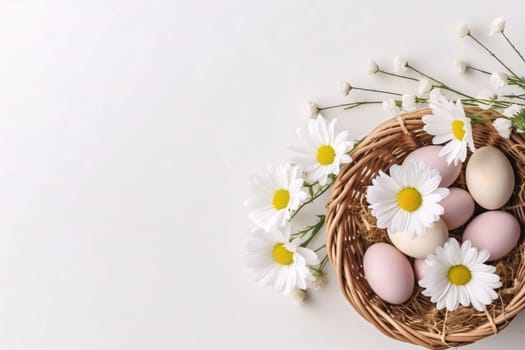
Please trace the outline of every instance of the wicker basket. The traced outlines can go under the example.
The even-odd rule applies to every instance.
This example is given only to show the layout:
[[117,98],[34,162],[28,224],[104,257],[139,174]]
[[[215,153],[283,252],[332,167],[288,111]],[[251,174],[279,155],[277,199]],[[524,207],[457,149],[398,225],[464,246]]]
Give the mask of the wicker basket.
[[[465,345],[494,334],[506,327],[509,323],[525,306],[525,244],[521,238],[517,247],[508,255],[495,263],[503,285],[498,291],[500,298],[494,301],[485,312],[477,312],[473,307],[465,308],[461,306],[454,312],[438,311],[428,298],[421,294],[422,289],[417,285],[411,298],[403,305],[391,305],[381,300],[370,288],[363,276],[362,260],[367,247],[376,242],[388,242],[386,231],[375,226],[376,221],[369,211],[365,196],[366,190],[379,170],[387,171],[392,164],[400,164],[411,151],[423,145],[431,144],[431,136],[422,130],[422,115],[432,113],[428,108],[387,120],[371,132],[352,152],[353,164],[342,169],[336,180],[327,208],[327,248],[330,259],[335,269],[342,292],[358,313],[385,334],[396,339],[433,349],[444,349],[449,347]],[[514,214],[520,222],[522,231],[525,221],[525,134],[512,133],[510,140],[500,137],[490,122],[474,125],[473,130],[475,146],[494,145],[504,152],[511,161],[516,175],[516,186],[513,196],[503,209]],[[483,111],[476,108],[466,108],[467,112],[493,116],[498,113],[490,110]],[[464,170],[454,186],[465,188]],[[463,227],[451,232],[451,236],[460,237]],[[477,206],[476,213],[483,211]]]

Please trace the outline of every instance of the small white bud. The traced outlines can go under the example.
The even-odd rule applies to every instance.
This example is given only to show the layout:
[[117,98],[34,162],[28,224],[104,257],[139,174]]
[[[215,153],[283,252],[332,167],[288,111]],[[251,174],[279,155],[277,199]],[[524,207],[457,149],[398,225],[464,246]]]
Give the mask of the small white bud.
[[513,122],[508,119],[504,118],[498,118],[493,121],[493,125],[499,134],[501,136],[508,139],[510,136],[512,128],[512,123]]
[[518,114],[522,109],[522,107],[516,104],[513,104],[507,108],[503,110],[502,114],[507,117],[512,118],[514,118],[516,114]]
[[305,109],[308,117],[309,116],[311,118],[315,118],[318,116],[320,109],[319,111],[319,106],[315,103],[311,102],[307,102],[305,106]]
[[493,89],[497,89],[502,88],[502,87],[507,85],[508,79],[508,75],[502,72],[495,72],[497,73],[492,73],[490,77],[490,83]]
[[382,102],[382,107],[384,111],[388,116],[392,116],[396,115],[400,113],[400,109],[396,104],[395,100],[391,99],[387,99]]
[[314,277],[314,280],[309,283],[309,287],[313,290],[319,290],[325,287],[327,282],[327,279],[325,274],[321,272],[315,271],[312,272],[312,273]]
[[293,289],[289,294],[291,300],[293,304],[298,305],[299,305],[303,304],[307,297],[307,293],[306,290],[300,289]]
[[367,65],[367,73],[370,74],[374,74],[378,72],[379,71],[379,67],[375,61],[373,60],[368,60]]
[[483,100],[477,102],[478,106],[483,109],[490,109],[493,105],[494,100],[498,97],[492,92],[488,90],[483,90],[475,97],[479,100]]
[[395,73],[399,73],[406,72],[408,63],[407,62],[403,57],[398,56],[394,58],[394,71]]
[[432,82],[427,78],[424,77],[419,80],[418,92],[418,96],[420,96],[420,97],[425,95],[432,90]]
[[338,85],[340,94],[343,96],[347,96],[350,92],[352,89],[352,88],[351,84],[345,81],[341,81]]
[[433,88],[430,93],[429,96],[429,102],[430,104],[434,104],[438,103],[441,100],[446,98],[443,94],[440,88]]
[[490,29],[489,33],[491,36],[497,33],[501,33],[504,31],[506,22],[505,18],[501,17],[497,17],[499,18],[496,18],[491,22]]
[[417,107],[414,95],[404,94],[402,96],[402,109],[407,112],[412,112],[416,110],[418,108]]
[[464,61],[458,60],[455,61],[455,66],[457,73],[462,74],[466,73],[467,65]]
[[470,34],[470,30],[466,23],[462,23],[457,26],[456,32],[458,36],[458,37],[462,38]]

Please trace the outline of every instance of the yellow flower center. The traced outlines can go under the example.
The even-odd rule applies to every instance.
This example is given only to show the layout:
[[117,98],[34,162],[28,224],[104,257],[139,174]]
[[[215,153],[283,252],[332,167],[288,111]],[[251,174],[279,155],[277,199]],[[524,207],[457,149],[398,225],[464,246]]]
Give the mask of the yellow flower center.
[[279,243],[274,246],[272,254],[274,260],[281,265],[290,265],[293,261],[293,253],[286,248],[283,243]]
[[471,279],[471,271],[464,265],[455,265],[450,268],[448,272],[448,278],[451,283],[457,285],[464,285],[470,281]]
[[317,155],[317,161],[322,165],[328,165],[333,163],[336,154],[334,149],[329,145],[323,145],[318,148]]
[[397,197],[397,201],[400,208],[406,211],[411,212],[415,211],[421,206],[422,202],[422,197],[419,191],[413,187],[406,187],[398,192]]
[[290,194],[288,190],[282,189],[278,189],[274,194],[272,202],[274,207],[276,210],[280,210],[286,208],[289,202],[290,198]]
[[463,121],[459,120],[454,120],[452,123],[452,133],[455,138],[461,141],[463,140],[465,133],[465,125]]

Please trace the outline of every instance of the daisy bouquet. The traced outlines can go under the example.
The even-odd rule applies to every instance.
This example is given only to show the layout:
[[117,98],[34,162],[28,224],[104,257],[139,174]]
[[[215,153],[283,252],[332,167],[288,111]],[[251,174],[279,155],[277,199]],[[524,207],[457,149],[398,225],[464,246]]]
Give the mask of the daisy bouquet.
[[[367,65],[367,72],[414,82],[414,92],[406,93],[371,87],[357,87],[345,81],[339,83],[340,94],[352,100],[340,104],[325,106],[310,102],[306,107],[310,118],[307,127],[297,130],[298,142],[288,147],[294,155],[288,164],[268,168],[265,174],[252,179],[252,194],[246,203],[255,226],[247,245],[246,261],[254,280],[301,301],[305,299],[308,289],[317,289],[324,285],[326,264],[330,260],[346,297],[359,313],[388,336],[435,349],[467,344],[499,331],[525,306],[525,246],[521,238],[521,228],[525,222],[525,184],[525,79],[492,50],[465,23],[457,27],[457,36],[473,41],[493,58],[497,69],[478,67],[463,61],[454,62],[459,74],[469,72],[487,76],[487,88],[473,96],[416,67],[401,57],[395,57],[391,71],[370,60]],[[350,140],[348,132],[336,130],[336,119],[324,119],[330,109],[353,109],[365,105],[380,105],[389,119],[361,140]],[[294,219],[304,207],[316,201],[325,201],[328,190],[327,213],[317,215],[311,226],[297,228]],[[524,57],[505,31],[505,19],[497,18],[490,24],[489,35],[499,35],[525,65]],[[325,223],[327,227],[327,244],[313,246]],[[351,99],[353,90],[369,92],[375,98],[358,100]]]

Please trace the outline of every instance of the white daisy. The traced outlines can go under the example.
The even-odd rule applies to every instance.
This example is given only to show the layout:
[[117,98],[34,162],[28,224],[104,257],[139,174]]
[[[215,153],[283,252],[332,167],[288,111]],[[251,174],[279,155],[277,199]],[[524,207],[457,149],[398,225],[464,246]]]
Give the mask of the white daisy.
[[449,166],[453,161],[456,166],[459,161],[464,162],[467,154],[467,146],[473,152],[475,151],[472,133],[472,128],[470,120],[465,114],[462,103],[458,100],[456,104],[445,99],[439,99],[438,101],[434,101],[430,104],[433,114],[423,116],[422,119],[424,125],[423,129],[428,133],[434,136],[432,142],[435,144],[447,143],[440,152],[439,156],[445,156]]
[[427,257],[426,261],[428,265],[425,270],[424,277],[419,281],[419,285],[425,289],[422,294],[431,298],[432,303],[436,303],[437,310],[446,307],[448,311],[453,311],[460,305],[467,306],[472,305],[477,311],[484,311],[487,305],[499,296],[494,290],[502,286],[499,276],[495,273],[496,269],[494,266],[483,264],[489,257],[489,252],[485,250],[479,251],[471,246],[471,242],[467,240],[460,246],[456,240],[452,238],[442,247],[438,247],[434,255]]
[[303,187],[302,171],[298,165],[283,164],[275,167],[268,166],[267,171],[261,176],[254,176],[250,182],[252,193],[251,197],[244,204],[251,209],[249,216],[258,226],[263,227],[266,231],[270,231],[274,227],[283,227],[290,218],[291,212],[297,209],[303,200],[307,199],[307,193]]
[[308,126],[303,129],[298,129],[297,133],[302,142],[302,145],[289,145],[290,149],[296,153],[295,161],[301,165],[307,174],[307,180],[313,183],[319,181],[319,184],[323,186],[327,183],[328,176],[332,174],[338,175],[342,164],[346,164],[351,162],[351,158],[347,153],[353,148],[354,142],[348,139],[348,131],[343,131],[336,134],[336,120],[334,119],[329,123],[320,115],[318,118],[309,120]]
[[309,266],[319,265],[319,260],[315,252],[309,249],[300,246],[302,242],[301,237],[290,241],[290,229],[288,225],[284,231],[275,230],[268,232],[258,229],[252,232],[246,246],[246,250],[245,261],[247,266],[252,272],[251,278],[263,286],[271,286],[273,291],[281,293],[289,293],[297,289],[307,289],[307,281],[313,281],[314,277]]
[[450,193],[448,189],[439,187],[441,177],[436,170],[431,170],[425,162],[411,161],[401,165],[393,165],[390,169],[390,176],[381,171],[372,181],[372,185],[368,187],[366,197],[373,214],[377,219],[377,227],[386,228],[392,232],[403,232],[412,237],[423,234],[426,228],[431,226],[444,212],[443,207],[438,203]]

